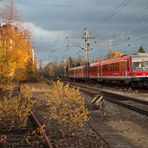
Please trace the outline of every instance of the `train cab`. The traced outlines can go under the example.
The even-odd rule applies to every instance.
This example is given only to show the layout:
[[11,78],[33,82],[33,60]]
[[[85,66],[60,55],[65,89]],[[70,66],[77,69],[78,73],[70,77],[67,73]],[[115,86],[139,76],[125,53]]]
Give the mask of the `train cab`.
[[144,53],[140,53],[136,55],[132,55],[131,57],[132,61],[132,77],[134,82],[141,81],[139,82],[144,82],[144,83],[147,87],[148,83],[148,54]]

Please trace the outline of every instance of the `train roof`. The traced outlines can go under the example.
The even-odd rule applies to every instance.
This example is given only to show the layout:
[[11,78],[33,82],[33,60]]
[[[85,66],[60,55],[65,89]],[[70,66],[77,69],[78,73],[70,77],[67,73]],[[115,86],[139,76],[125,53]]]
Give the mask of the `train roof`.
[[132,58],[144,57],[148,57],[148,53],[138,53],[130,55]]
[[96,62],[90,63],[91,68],[92,67],[98,65],[101,63],[101,60]]
[[[101,60],[96,62],[90,63],[90,67],[96,66],[100,64],[102,65],[103,64],[108,64],[112,63],[119,62],[126,60],[130,58],[137,58],[148,57],[148,53],[136,53],[134,54],[128,55],[124,55],[118,58],[111,59]],[[69,68],[69,70],[72,70],[81,69],[85,67],[85,65],[81,65],[83,66],[72,67],[74,68]]]
[[73,70],[80,69],[84,68],[84,65],[80,66],[74,67],[73,68],[69,68],[69,70]]
[[124,55],[126,56],[122,56],[118,58],[110,59],[102,60],[101,62],[101,66],[103,64],[107,64],[111,63],[120,62],[126,60],[130,58],[130,55]]
[[148,61],[148,53],[139,53],[135,55],[131,55],[132,59],[132,62],[137,62],[140,61],[138,62],[143,61]]
[[123,59],[123,61],[128,59],[131,58],[143,58],[148,57],[148,53],[137,53],[129,55],[124,55],[118,58],[110,59],[108,59],[101,61],[101,64],[107,64],[117,62],[121,62]]

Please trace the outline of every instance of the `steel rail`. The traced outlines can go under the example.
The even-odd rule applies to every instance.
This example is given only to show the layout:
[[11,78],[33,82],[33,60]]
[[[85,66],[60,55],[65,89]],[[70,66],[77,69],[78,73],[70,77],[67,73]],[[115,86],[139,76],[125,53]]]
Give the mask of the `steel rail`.
[[[27,143],[23,141],[26,141],[26,136],[30,137],[30,135],[34,130],[42,128],[42,126],[41,124],[34,113],[30,113],[32,114],[28,117],[28,121],[26,126],[24,127],[19,128],[17,129],[18,128],[9,129],[6,127],[2,125],[0,125],[0,138],[4,139],[3,137],[7,138],[6,139],[6,141],[4,143],[0,141],[0,147],[23,147],[21,148],[26,147],[32,147],[32,144],[27,142]],[[40,132],[40,130],[39,130],[40,134],[43,138],[38,140],[40,141],[40,143],[39,147],[40,146],[47,148],[52,148],[54,147],[51,142],[49,138],[46,134],[45,131]],[[5,121],[8,123],[12,121],[9,121],[12,119],[9,119]]]
[[127,100],[133,101],[137,103],[144,104],[144,105],[148,105],[148,101],[142,100],[132,97],[124,95],[117,94],[116,92],[110,92],[106,90],[103,89],[90,86],[85,85],[87,86],[85,86],[81,84],[68,83],[71,85],[78,86],[81,88],[82,87],[88,89],[90,89],[94,91],[97,91],[101,93],[105,96],[108,97],[112,95],[114,95],[114,99],[126,100],[129,101]]
[[[105,100],[109,101],[110,102],[118,105],[128,109],[136,112],[143,115],[148,116],[148,110],[143,109],[135,106],[133,105],[128,104],[124,102],[123,103],[123,99],[125,101],[133,101],[137,103],[142,103],[140,104],[148,105],[147,103],[148,103],[147,101],[141,100],[134,98],[133,98],[126,96],[121,95],[114,93],[104,91],[106,90],[100,91],[98,90],[100,89],[91,88],[93,87],[78,85],[78,84],[76,85],[80,87],[80,91],[81,91],[91,96],[94,96],[100,94],[98,95],[102,94],[104,96]],[[75,86],[74,84],[70,84],[70,86]]]
[[[45,144],[47,148],[53,148],[53,146],[50,140],[45,131],[43,131],[42,135],[44,139]],[[42,126],[38,119],[34,113],[31,113],[31,118],[32,118],[34,122],[37,127],[42,128]]]

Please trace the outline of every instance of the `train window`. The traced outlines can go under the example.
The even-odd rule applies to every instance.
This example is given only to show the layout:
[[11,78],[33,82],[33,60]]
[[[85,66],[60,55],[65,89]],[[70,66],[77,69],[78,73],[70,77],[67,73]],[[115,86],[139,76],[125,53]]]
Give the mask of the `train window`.
[[119,71],[119,63],[117,63],[117,71]]
[[119,71],[119,62],[117,65],[117,71]]
[[122,62],[122,69],[125,70],[129,70],[129,62],[127,60],[126,62]]
[[116,64],[114,64],[114,71],[116,71]]
[[91,71],[94,72],[98,71],[97,70],[97,67],[95,66],[96,67],[91,67]]
[[109,69],[109,65],[104,66],[106,67],[106,71],[107,73]]
[[110,63],[109,67],[109,71],[112,71],[112,65]]
[[108,72],[111,71],[111,65],[109,65],[111,64],[107,65],[107,70]]
[[94,67],[91,67],[91,71],[94,72]]
[[148,69],[148,61],[136,61],[138,62],[133,62],[133,71],[147,71]]
[[103,65],[103,72],[107,71],[106,65]]
[[112,67],[112,71],[114,71],[114,64],[110,65],[112,66],[111,69]]
[[122,64],[122,69],[124,72],[125,68],[125,62],[120,63]]
[[106,71],[106,64],[104,67],[104,71]]
[[115,64],[113,64],[113,71],[115,71]]
[[115,65],[115,71],[119,71],[117,69],[117,62]]
[[105,70],[107,73],[108,69],[108,65],[105,65]]
[[116,71],[119,71],[119,63],[116,63]]

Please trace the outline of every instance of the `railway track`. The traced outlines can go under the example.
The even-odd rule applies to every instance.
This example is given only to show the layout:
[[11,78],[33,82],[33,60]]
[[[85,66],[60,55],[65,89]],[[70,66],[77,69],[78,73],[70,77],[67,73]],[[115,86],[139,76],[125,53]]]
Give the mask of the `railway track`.
[[[32,113],[30,117],[29,115],[27,126],[17,129],[12,129],[8,130],[8,129],[3,127],[2,129],[0,126],[0,147],[10,148],[14,147],[17,148],[30,148],[34,147],[47,148],[53,148],[53,146],[50,140],[44,131],[41,132],[39,129],[43,128],[42,127],[41,123],[39,121],[35,115],[35,114]],[[38,135],[37,136],[37,132],[36,134],[37,130],[38,131]]]
[[148,116],[148,101],[145,100],[141,100],[136,98],[123,95],[107,91],[107,90],[94,87],[88,86],[89,85],[84,85],[77,83],[69,83],[71,87],[72,86],[76,86],[80,87],[80,91],[81,91],[93,97],[95,97],[97,95],[102,95],[105,99],[106,100],[110,102],[121,106],[128,109],[136,112],[143,115]]

